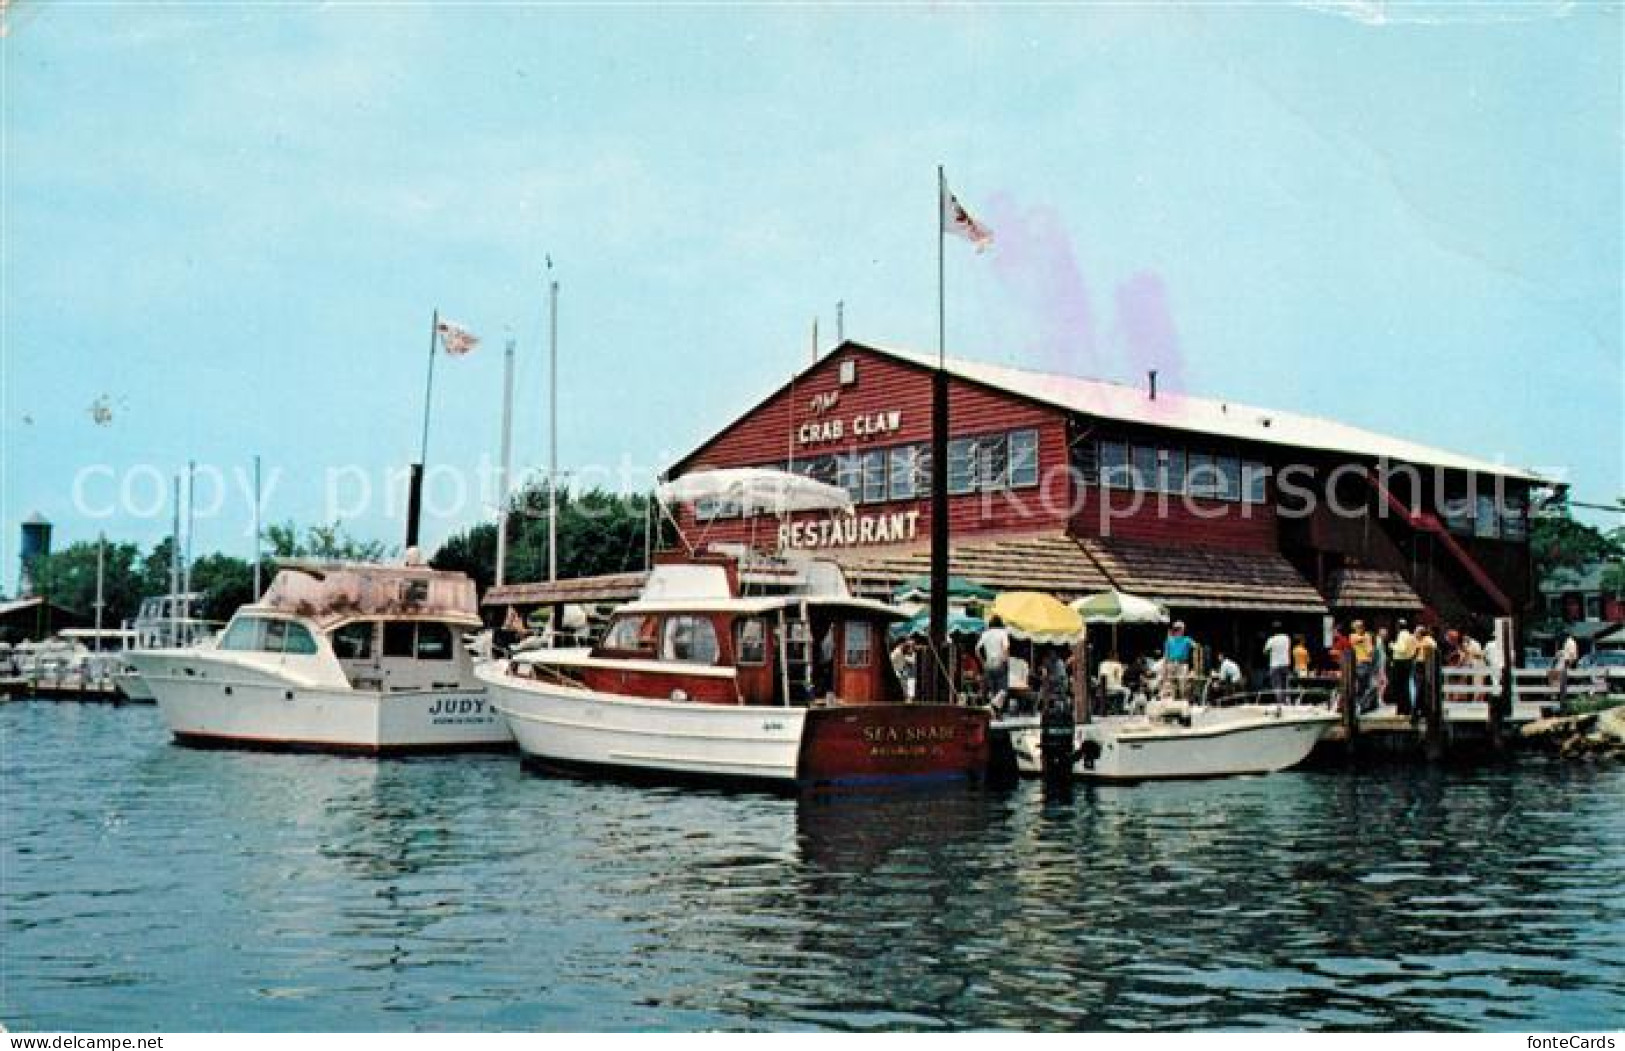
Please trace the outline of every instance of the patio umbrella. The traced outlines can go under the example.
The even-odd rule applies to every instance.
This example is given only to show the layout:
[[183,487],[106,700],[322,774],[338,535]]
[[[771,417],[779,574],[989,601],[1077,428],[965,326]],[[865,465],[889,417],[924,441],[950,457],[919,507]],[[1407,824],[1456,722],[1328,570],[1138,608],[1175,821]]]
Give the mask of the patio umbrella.
[[1086,623],[1112,625],[1112,651],[1118,650],[1117,632],[1119,624],[1162,624],[1169,620],[1168,612],[1161,604],[1146,598],[1111,589],[1106,591],[1083,597],[1071,603],[1071,607],[1081,615]]
[[1015,591],[998,594],[988,612],[989,619],[995,616],[1000,618],[1013,637],[1039,643],[1070,643],[1076,641],[1083,631],[1083,619],[1078,613],[1047,593]]
[[1161,604],[1152,600],[1113,589],[1083,597],[1070,604],[1072,609],[1078,612],[1087,624],[1157,624],[1169,622],[1169,614]]
[[[915,634],[929,635],[930,619],[929,611],[922,611],[909,619],[895,623],[890,627],[889,632],[893,639]],[[981,618],[959,613],[950,613],[947,626],[949,635],[978,635],[986,628],[986,622]]]
[[[997,593],[992,589],[959,576],[949,576],[947,594],[950,601],[991,601]],[[904,581],[892,593],[892,603],[915,601],[928,601],[931,593],[931,580],[927,574]]]

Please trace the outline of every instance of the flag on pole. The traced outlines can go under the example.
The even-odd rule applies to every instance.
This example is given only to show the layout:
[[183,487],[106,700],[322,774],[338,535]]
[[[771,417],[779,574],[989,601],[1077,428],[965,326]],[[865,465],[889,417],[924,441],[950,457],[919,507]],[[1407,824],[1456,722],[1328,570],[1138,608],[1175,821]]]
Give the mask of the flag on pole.
[[453,356],[461,356],[470,352],[478,345],[480,339],[467,330],[453,322],[442,320],[436,324],[436,331],[446,352]]
[[973,218],[960,203],[944,183],[942,187],[942,228],[944,232],[965,238],[974,244],[978,253],[982,252],[994,239],[992,230]]

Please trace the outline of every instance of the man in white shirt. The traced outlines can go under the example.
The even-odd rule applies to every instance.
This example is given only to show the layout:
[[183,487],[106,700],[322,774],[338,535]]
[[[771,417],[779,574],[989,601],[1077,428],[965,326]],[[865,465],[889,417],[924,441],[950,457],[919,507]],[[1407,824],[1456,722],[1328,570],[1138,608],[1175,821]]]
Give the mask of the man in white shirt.
[[993,616],[977,643],[976,652],[983,669],[984,690],[989,703],[996,707],[1001,707],[1008,689],[1010,637],[999,616]]
[[1220,694],[1225,695],[1233,693],[1240,689],[1243,679],[1241,670],[1235,661],[1221,652],[1215,674]]
[[1109,711],[1113,710],[1115,702],[1119,699],[1126,699],[1128,694],[1123,682],[1126,669],[1120,660],[1118,654],[1114,652],[1097,666],[1097,677],[1101,690]]
[[1275,694],[1277,703],[1285,703],[1291,682],[1292,640],[1282,629],[1281,624],[1277,621],[1272,624],[1273,634],[1266,640],[1263,650],[1268,660],[1269,687]]

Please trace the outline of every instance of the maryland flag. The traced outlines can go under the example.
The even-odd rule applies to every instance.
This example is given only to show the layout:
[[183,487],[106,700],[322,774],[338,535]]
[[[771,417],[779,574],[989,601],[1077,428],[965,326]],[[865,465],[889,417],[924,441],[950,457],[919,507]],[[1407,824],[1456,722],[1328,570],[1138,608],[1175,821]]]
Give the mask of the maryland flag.
[[473,350],[479,344],[479,338],[458,324],[449,321],[441,320],[436,324],[436,331],[446,352],[453,356],[462,356]]
[[992,231],[969,214],[943,182],[942,187],[942,228],[944,232],[965,238],[974,244],[978,253],[982,252],[994,239]]

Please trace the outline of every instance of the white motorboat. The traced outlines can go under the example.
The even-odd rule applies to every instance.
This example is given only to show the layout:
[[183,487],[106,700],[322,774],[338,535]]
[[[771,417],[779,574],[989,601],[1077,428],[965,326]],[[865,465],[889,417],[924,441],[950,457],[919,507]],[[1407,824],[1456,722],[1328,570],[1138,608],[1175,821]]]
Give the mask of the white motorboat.
[[479,627],[473,581],[463,574],[434,571],[425,567],[286,561],[259,602],[242,607],[213,646],[135,651],[128,658],[151,689],[176,740],[192,744],[389,753],[507,747],[513,738],[491,708],[460,634]]
[[[638,600],[617,609],[603,638],[589,650],[535,649],[478,669],[528,761],[567,772],[752,783],[777,788],[981,777],[987,764],[989,710],[965,705],[908,703],[885,649],[887,627],[903,616],[895,607],[853,596],[835,562],[720,550],[660,558]],[[845,492],[799,476],[766,471],[697,472],[662,488],[665,499],[723,498],[769,509],[850,505]]]
[[[183,648],[209,645],[222,623],[191,616],[191,610],[202,608],[203,597],[199,592],[149,597],[143,600],[135,618],[130,624],[130,638],[124,649],[126,654],[138,650]],[[126,699],[140,703],[154,703],[155,698],[150,688],[127,660],[120,660],[120,666],[112,675],[113,684]]]
[[[1144,714],[1109,716],[1076,726],[1074,733],[1076,761],[1072,770],[1077,778],[1126,782],[1163,779],[1205,778],[1278,772],[1295,766],[1307,759],[1317,742],[1339,721],[1336,713],[1327,707],[1273,703],[1239,703],[1222,706],[1194,705],[1183,702],[1153,701]],[[1006,720],[996,726],[1009,732],[1018,770],[1026,776],[1042,773],[1041,735],[1038,717]]]

